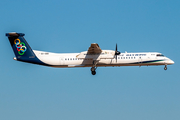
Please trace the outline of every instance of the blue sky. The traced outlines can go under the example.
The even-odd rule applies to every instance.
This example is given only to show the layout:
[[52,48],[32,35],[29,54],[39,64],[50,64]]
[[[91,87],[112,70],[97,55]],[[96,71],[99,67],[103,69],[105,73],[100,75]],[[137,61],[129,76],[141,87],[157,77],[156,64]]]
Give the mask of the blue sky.
[[[125,1],[113,0],[109,1],[103,0],[69,0],[65,1],[55,0],[33,0],[29,1],[17,0],[0,0],[0,38],[1,46],[0,51],[1,55],[0,64],[0,120],[7,120],[64,120],[133,120],[176,120],[180,119],[180,78],[179,73],[180,49],[180,1],[176,0],[171,1],[167,0],[129,0]],[[26,34],[25,38],[33,49],[52,52],[63,53],[86,51],[91,43],[98,43],[102,49],[107,49],[114,50],[117,42],[119,51],[124,52],[160,52],[175,61],[174,65],[168,66],[168,70],[164,71],[164,66],[138,67],[102,67],[97,69],[97,74],[93,77],[90,72],[90,68],[52,68],[14,61],[13,59],[14,55],[8,40],[4,34],[9,32],[21,32]]]

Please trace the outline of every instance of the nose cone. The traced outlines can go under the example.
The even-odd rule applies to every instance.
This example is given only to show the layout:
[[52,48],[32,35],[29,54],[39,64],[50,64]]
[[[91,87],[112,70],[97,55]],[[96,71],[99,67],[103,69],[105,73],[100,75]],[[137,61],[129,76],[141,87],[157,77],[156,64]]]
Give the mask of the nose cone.
[[175,61],[171,60],[170,59],[169,64],[174,64],[174,62]]

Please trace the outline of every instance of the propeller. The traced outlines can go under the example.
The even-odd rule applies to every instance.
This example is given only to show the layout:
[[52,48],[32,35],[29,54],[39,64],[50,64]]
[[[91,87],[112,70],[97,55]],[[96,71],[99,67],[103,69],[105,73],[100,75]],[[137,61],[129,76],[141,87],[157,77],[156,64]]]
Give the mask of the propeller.
[[117,55],[118,55],[122,54],[117,50],[117,42],[116,44],[115,53],[116,63],[117,61]]

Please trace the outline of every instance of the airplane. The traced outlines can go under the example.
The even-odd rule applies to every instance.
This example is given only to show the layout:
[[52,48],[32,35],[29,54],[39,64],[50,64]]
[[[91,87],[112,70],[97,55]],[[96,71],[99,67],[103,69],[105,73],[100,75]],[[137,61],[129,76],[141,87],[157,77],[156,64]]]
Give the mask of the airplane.
[[92,43],[88,50],[89,51],[84,51],[80,53],[56,53],[41,51],[31,49],[31,48],[27,42],[24,37],[25,33],[19,33],[13,32],[11,33],[5,33],[8,38],[15,55],[14,60],[30,63],[47,66],[52,67],[64,68],[83,67],[91,67],[91,72],[93,76],[94,74],[95,76],[97,67],[104,67],[113,66],[111,67],[118,66],[149,66],[156,65],[154,66],[161,65],[165,65],[164,70],[167,70],[167,65],[175,64],[173,63],[175,62],[162,54],[157,52],[146,52],[130,53],[124,52],[126,53],[122,53],[117,50],[117,45],[116,43],[115,51],[113,50],[102,50],[97,43]]

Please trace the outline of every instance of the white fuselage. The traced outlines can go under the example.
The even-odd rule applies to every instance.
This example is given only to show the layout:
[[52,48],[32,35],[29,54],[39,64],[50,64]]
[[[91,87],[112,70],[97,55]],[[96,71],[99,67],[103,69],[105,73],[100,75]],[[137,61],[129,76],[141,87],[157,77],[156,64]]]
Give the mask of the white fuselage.
[[45,52],[41,51],[33,50],[38,59],[52,67],[91,67],[93,63],[93,60],[98,60],[97,67],[104,66],[140,66],[159,65],[167,65],[174,64],[174,62],[170,59],[164,56],[160,53],[156,52],[151,52],[133,53],[121,53],[121,54],[117,56],[117,61],[114,57],[114,51],[110,50],[103,50],[102,54],[98,55],[86,55],[87,51],[83,52],[84,57],[78,53],[65,53],[61,54],[57,53]]

